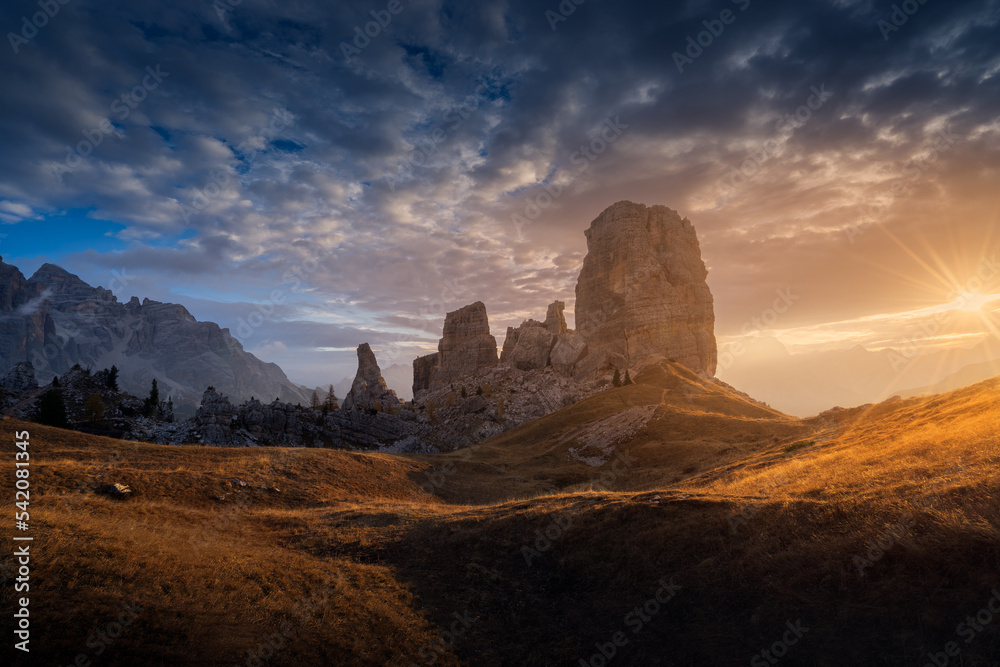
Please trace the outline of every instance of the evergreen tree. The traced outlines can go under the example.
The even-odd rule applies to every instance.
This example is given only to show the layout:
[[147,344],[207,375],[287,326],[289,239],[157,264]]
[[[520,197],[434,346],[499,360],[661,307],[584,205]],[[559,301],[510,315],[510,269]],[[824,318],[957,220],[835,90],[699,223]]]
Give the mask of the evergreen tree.
[[623,386],[625,386],[633,384],[633,382],[631,378],[628,370],[626,370],[625,375],[624,381],[623,382]]
[[612,383],[614,387],[621,387],[621,376],[619,370],[616,368],[613,376]]
[[327,412],[337,410],[339,409],[339,402],[335,394],[332,383],[329,387],[324,403],[324,411]]
[[320,408],[320,400],[317,392],[314,390],[311,395],[310,404],[311,409],[316,410]]
[[151,389],[148,397],[144,401],[144,407],[143,412],[145,416],[153,416],[159,409],[159,404],[160,402],[157,381],[154,377],[151,384]]
[[41,396],[38,408],[37,421],[42,424],[62,428],[66,428],[68,423],[65,406],[61,393],[55,389],[51,389]]
[[112,365],[112,367],[108,370],[106,378],[106,386],[113,391],[119,391],[118,380],[119,370],[116,365]]

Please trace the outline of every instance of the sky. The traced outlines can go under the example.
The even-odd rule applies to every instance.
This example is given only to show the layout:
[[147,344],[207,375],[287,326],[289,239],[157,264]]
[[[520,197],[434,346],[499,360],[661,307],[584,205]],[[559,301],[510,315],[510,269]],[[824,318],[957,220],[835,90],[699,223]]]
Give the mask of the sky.
[[132,295],[182,303],[197,317],[227,326],[249,351],[281,365],[293,380],[315,387],[355,373],[357,344],[369,341],[384,367],[434,350],[445,313],[482,299],[495,335],[563,299],[571,327],[575,284],[586,248],[583,232],[604,208],[620,200],[667,205],[691,220],[698,232],[715,302],[717,336],[723,346],[762,335],[795,353],[862,346],[868,349],[969,347],[997,335],[1000,318],[1000,49],[996,48],[1000,1],[719,0],[679,2],[528,2],[183,0],[153,1],[10,0],[0,8],[0,78],[0,256],[29,275],[44,262],[54,262],[126,300]]

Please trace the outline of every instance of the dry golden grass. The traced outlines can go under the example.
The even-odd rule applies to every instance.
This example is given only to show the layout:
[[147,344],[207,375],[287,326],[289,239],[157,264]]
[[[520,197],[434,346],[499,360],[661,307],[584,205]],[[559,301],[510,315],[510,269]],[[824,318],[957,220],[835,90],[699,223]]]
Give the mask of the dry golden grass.
[[[93,631],[116,619],[124,601],[144,607],[134,623],[94,664],[242,664],[287,622],[288,636],[263,664],[432,664],[523,665],[577,664],[620,629],[630,638],[612,664],[659,665],[743,665],[783,635],[786,621],[802,620],[810,632],[781,660],[782,665],[920,665],[956,637],[956,625],[983,608],[1000,579],[1000,379],[938,397],[897,401],[809,420],[792,419],[709,383],[677,366],[666,364],[625,387],[606,392],[465,451],[442,456],[393,456],[322,450],[180,448],[120,442],[5,420],[0,435],[9,444],[16,429],[32,432],[33,644],[48,664],[70,664]],[[652,419],[618,447],[635,460],[611,476],[568,455],[592,425],[630,408],[651,409]],[[664,576],[684,587],[637,635],[627,631],[625,614],[652,597]],[[1000,616],[974,637],[952,664],[988,665],[1000,655]],[[138,490],[135,498],[117,503],[94,494],[99,485],[120,480]],[[474,621],[452,647],[440,642],[456,614]],[[0,463],[5,479],[11,480],[12,454]],[[9,480],[2,512],[13,513]]]

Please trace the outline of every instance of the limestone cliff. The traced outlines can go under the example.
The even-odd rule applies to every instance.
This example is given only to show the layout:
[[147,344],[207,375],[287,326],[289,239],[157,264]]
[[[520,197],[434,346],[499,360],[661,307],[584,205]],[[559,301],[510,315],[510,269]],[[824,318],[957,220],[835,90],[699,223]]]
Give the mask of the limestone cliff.
[[491,335],[485,304],[479,301],[447,314],[437,353],[418,358],[414,363],[414,396],[421,391],[439,389],[459,380],[477,374],[498,364],[496,339]]
[[706,281],[707,271],[701,256],[697,235],[690,221],[665,206],[650,206],[623,201],[610,206],[595,219],[586,233],[588,249],[576,288],[576,330],[588,346],[588,355],[577,368],[578,373],[594,375],[616,366],[637,367],[661,357],[672,358],[696,371],[715,375],[717,352],[714,330],[713,298]]

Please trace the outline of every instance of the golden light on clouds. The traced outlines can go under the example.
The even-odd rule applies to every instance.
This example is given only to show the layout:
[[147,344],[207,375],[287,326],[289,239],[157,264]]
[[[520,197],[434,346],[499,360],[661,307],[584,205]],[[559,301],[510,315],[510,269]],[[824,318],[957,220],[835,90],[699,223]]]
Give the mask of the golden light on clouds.
[[959,310],[967,312],[982,312],[987,310],[986,307],[1000,300],[1000,294],[991,294],[987,295],[976,292],[964,292],[950,306],[955,310]]

